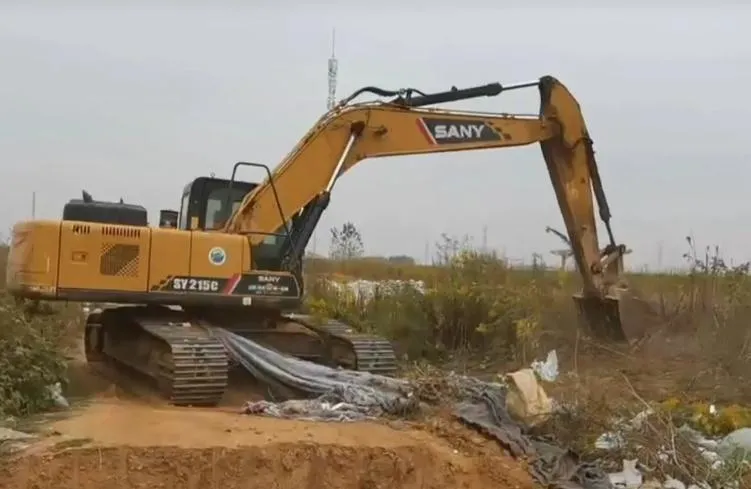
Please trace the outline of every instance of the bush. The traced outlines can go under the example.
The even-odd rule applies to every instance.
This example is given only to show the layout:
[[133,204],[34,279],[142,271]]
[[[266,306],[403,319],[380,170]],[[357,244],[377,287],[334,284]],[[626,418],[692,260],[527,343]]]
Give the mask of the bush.
[[[414,278],[424,282],[425,290],[421,291],[409,283],[378,285],[371,297],[361,297],[352,290],[331,285],[331,273],[325,274],[325,279],[313,275],[309,281],[307,305],[313,314],[337,318],[365,331],[383,335],[395,342],[403,355],[410,359],[442,360],[457,352],[495,352],[510,360],[529,361],[543,330],[564,316],[570,317],[573,311],[566,289],[569,285],[556,273],[543,270],[531,270],[524,274],[510,268],[506,261],[493,254],[480,252],[445,236],[433,267],[422,267],[407,263],[400,269],[397,264],[373,260],[350,262],[337,262],[341,271],[377,269],[374,274],[379,280],[390,274],[392,279]],[[322,269],[324,263],[320,260],[315,265]]]
[[61,346],[63,339],[57,321],[50,320],[49,316],[41,316],[28,313],[22,307],[15,304],[7,295],[0,296],[0,415],[22,416],[42,411],[52,406],[52,401],[48,388],[58,382],[65,382],[66,361]]
[[[46,306],[42,312],[35,304],[19,304],[6,293],[0,289],[0,416],[21,416],[36,413],[51,407],[52,403],[49,388],[57,382],[65,383],[66,361],[64,351],[70,339],[68,335],[71,318],[67,308],[56,306]],[[4,273],[7,249],[0,249],[0,264]]]
[[[334,260],[316,259],[305,262],[308,281],[306,304],[312,314],[340,319],[363,331],[382,335],[392,340],[406,359],[441,361],[456,354],[470,352],[477,358],[492,358],[525,364],[549,348],[574,349],[580,340],[589,341],[584,332],[576,332],[579,324],[571,296],[580,287],[577,273],[540,267],[515,268],[496,255],[475,250],[465,242],[445,237],[432,265],[401,264],[378,259]],[[628,274],[627,279],[640,296],[647,300],[661,317],[661,330],[692,337],[698,345],[698,354],[726,370],[741,372],[751,362],[751,334],[745,326],[745,319],[751,309],[751,279],[746,265],[730,267],[719,257],[719,249],[698,258],[692,241],[687,257],[688,272],[668,274]],[[384,283],[376,287],[372,297],[360,297],[352,290],[330,284],[352,278],[380,281],[402,281],[401,285]],[[424,294],[405,280],[424,281]]]

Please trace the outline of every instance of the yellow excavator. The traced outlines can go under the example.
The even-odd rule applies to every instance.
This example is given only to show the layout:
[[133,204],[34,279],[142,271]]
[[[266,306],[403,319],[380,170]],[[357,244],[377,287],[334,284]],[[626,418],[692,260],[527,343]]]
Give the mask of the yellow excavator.
[[[389,91],[374,87],[363,87],[322,116],[273,172],[263,164],[240,162],[234,166],[230,180],[199,176],[184,188],[179,214],[163,213],[160,227],[149,227],[145,208],[135,205],[97,201],[88,194],[65,205],[62,220],[31,220],[14,225],[7,270],[8,289],[17,297],[35,300],[98,302],[114,304],[88,315],[84,342],[88,361],[121,363],[151,377],[170,401],[178,405],[215,405],[227,386],[229,356],[209,326],[221,327],[297,357],[387,375],[395,372],[396,360],[390,343],[381,338],[357,334],[340,322],[321,325],[295,312],[300,307],[303,293],[302,257],[339,177],[357,163],[368,158],[513,147],[539,142],[584,287],[575,299],[590,331],[620,341],[638,332],[638,325],[624,323],[623,244],[616,244],[610,224],[611,217],[595,159],[592,143],[577,101],[563,84],[549,75],[535,81],[506,85],[498,83],[434,93],[410,89]],[[481,97],[493,97],[512,89],[538,88],[541,98],[539,117],[439,109],[436,105]],[[245,166],[265,168],[267,177],[261,184],[236,180],[237,169]],[[600,249],[595,218],[595,200],[607,233],[607,244]],[[355,99],[368,92],[376,99],[357,103]]]

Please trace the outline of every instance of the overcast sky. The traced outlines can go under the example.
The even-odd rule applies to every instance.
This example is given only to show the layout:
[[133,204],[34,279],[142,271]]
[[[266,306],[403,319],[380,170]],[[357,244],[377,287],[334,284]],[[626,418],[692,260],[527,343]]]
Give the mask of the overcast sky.
[[[631,267],[680,266],[686,235],[692,233],[701,244],[719,244],[734,261],[751,260],[751,152],[748,145],[751,73],[750,9],[745,7],[683,8],[478,8],[422,5],[413,9],[353,7],[344,2],[335,8],[294,7],[238,8],[44,8],[0,7],[0,154],[3,198],[0,208],[0,230],[30,216],[32,191],[37,191],[36,217],[60,218],[64,203],[85,188],[99,200],[119,199],[147,206],[153,222],[160,208],[178,208],[182,187],[194,177],[211,173],[228,178],[234,161],[259,161],[275,166],[325,110],[332,26],[337,28],[338,95],[342,97],[364,85],[434,91],[493,82],[516,82],[551,74],[563,81],[580,100],[594,143],[612,209],[615,237],[632,248]],[[547,225],[564,228],[538,146],[515,149],[364,161],[340,180],[317,234],[317,252],[328,251],[328,228],[350,219],[362,230],[368,254],[410,254],[420,259],[442,233],[473,235],[479,245],[486,225],[488,246],[529,261],[533,252],[545,253],[561,244],[544,230]],[[536,112],[539,104],[536,90],[454,105],[466,109]],[[244,179],[259,179],[261,175],[247,170]]]

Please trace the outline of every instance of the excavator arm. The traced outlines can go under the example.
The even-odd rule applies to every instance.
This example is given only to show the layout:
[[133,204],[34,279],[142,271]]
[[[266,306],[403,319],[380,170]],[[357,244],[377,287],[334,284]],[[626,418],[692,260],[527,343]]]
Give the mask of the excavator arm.
[[[303,138],[264,183],[249,193],[224,226],[224,232],[246,234],[252,245],[258,245],[270,234],[282,232],[294,216],[308,214],[309,225],[306,232],[298,235],[297,252],[301,255],[338,178],[360,161],[379,157],[514,147],[539,143],[565,225],[577,267],[583,281],[583,290],[577,301],[592,327],[611,331],[610,335],[623,336],[612,331],[621,330],[618,307],[619,289],[625,246],[616,244],[610,224],[610,211],[601,183],[592,143],[578,103],[565,86],[552,76],[546,76],[536,81],[505,86],[497,83],[460,90],[426,94],[413,90],[390,92],[371,87],[360,90],[325,114]],[[495,96],[505,91],[536,86],[540,94],[540,111],[538,117],[496,113],[482,113],[426,108],[437,104],[473,98]],[[352,99],[364,91],[396,98],[386,101],[351,103]],[[607,244],[601,250],[595,220],[595,200],[607,233]],[[603,325],[615,321],[617,327]]]

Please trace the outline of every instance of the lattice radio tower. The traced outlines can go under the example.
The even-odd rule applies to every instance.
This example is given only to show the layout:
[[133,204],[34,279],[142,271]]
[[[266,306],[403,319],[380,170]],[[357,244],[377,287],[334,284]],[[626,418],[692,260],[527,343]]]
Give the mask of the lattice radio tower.
[[[327,106],[327,110],[331,110],[336,104],[336,87],[337,83],[338,61],[335,54],[335,28],[332,31],[331,56],[328,60],[328,87]],[[315,254],[317,250],[317,232],[314,230],[312,238],[312,252]]]
[[331,56],[328,60],[328,88],[327,109],[330,110],[336,105],[336,90],[338,66],[338,61],[335,54],[335,28],[332,31]]

